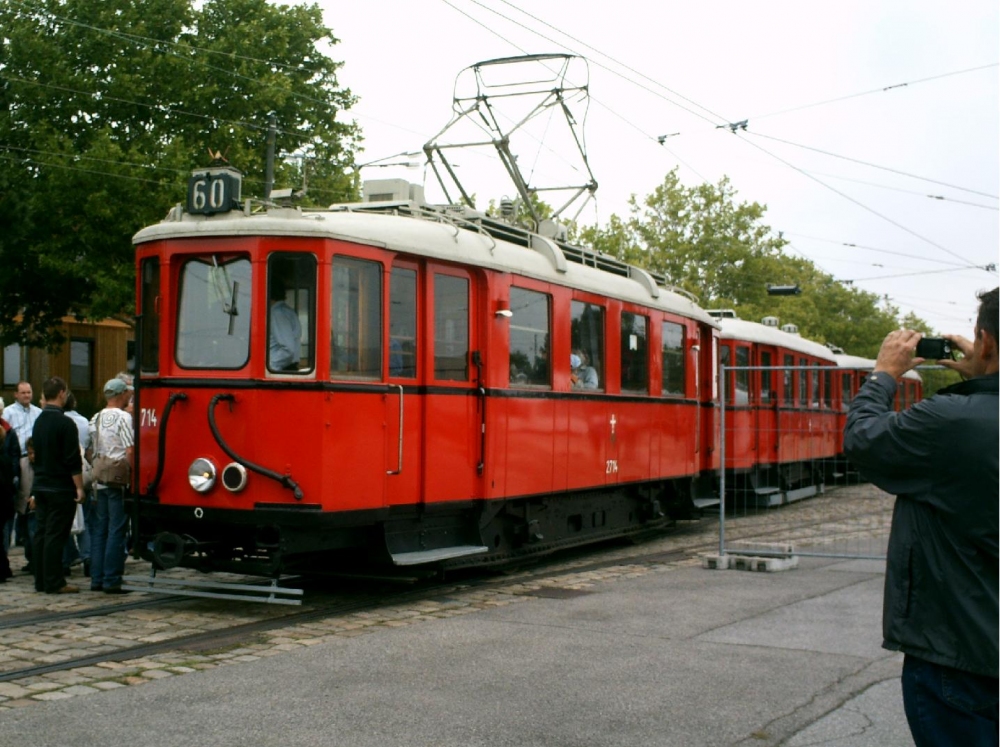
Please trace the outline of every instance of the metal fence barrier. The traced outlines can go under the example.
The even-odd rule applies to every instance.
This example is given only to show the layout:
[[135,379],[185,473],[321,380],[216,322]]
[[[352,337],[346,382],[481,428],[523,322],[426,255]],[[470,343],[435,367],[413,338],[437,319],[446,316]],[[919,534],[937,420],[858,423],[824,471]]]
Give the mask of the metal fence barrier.
[[[860,384],[857,368],[802,366],[724,366],[720,366],[719,408],[720,480],[719,557],[761,564],[749,570],[781,570],[780,563],[795,556],[885,560],[894,498],[872,486],[842,455],[842,436],[849,400]],[[855,374],[854,390],[841,373]]]

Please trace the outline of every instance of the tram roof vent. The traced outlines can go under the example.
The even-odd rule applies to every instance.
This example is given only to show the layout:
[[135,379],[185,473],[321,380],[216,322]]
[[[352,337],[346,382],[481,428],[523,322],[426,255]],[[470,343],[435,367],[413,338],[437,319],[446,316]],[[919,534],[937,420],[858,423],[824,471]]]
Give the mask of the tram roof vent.
[[779,324],[779,319],[774,316],[766,316],[760,321],[764,326],[774,328],[778,328]]
[[799,329],[796,324],[788,323],[789,324],[782,325],[780,329],[784,332],[795,335],[799,335]]
[[368,203],[375,202],[402,202],[411,201],[420,205],[426,204],[424,197],[424,188],[420,185],[410,183],[404,179],[380,179],[364,181],[363,186],[364,202]]
[[737,319],[738,317],[734,309],[716,309],[714,310],[707,310],[707,313],[712,317],[716,319]]

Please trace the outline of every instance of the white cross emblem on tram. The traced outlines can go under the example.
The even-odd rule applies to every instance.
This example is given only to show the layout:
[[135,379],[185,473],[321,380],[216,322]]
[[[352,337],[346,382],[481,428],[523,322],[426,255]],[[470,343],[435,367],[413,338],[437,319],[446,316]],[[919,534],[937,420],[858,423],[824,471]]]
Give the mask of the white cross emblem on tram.
[[617,422],[616,415],[613,413],[610,420],[611,430],[611,435],[614,436],[615,434],[615,430]]

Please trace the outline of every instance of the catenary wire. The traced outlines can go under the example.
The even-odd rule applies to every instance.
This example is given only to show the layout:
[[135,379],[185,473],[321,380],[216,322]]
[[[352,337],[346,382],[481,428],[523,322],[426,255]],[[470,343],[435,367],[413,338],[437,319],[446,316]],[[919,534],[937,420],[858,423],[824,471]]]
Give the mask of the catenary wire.
[[920,196],[926,198],[994,211],[1000,211],[1000,207],[996,207],[979,203],[961,200],[914,190],[910,190],[840,175],[818,172],[809,172],[813,175],[853,182],[891,191]]

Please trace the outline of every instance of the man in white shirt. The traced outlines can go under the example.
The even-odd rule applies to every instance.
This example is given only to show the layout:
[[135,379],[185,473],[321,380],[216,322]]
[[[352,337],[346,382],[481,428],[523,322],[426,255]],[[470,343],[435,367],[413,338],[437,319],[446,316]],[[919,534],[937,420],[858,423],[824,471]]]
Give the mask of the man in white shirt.
[[301,324],[295,311],[285,302],[283,288],[273,287],[269,317],[269,345],[268,368],[273,371],[297,370],[300,362],[301,332]]
[[5,418],[17,435],[19,441],[22,457],[27,458],[27,441],[31,436],[35,422],[42,411],[32,403],[33,395],[32,385],[26,381],[20,381],[17,386],[14,403],[4,409]]

